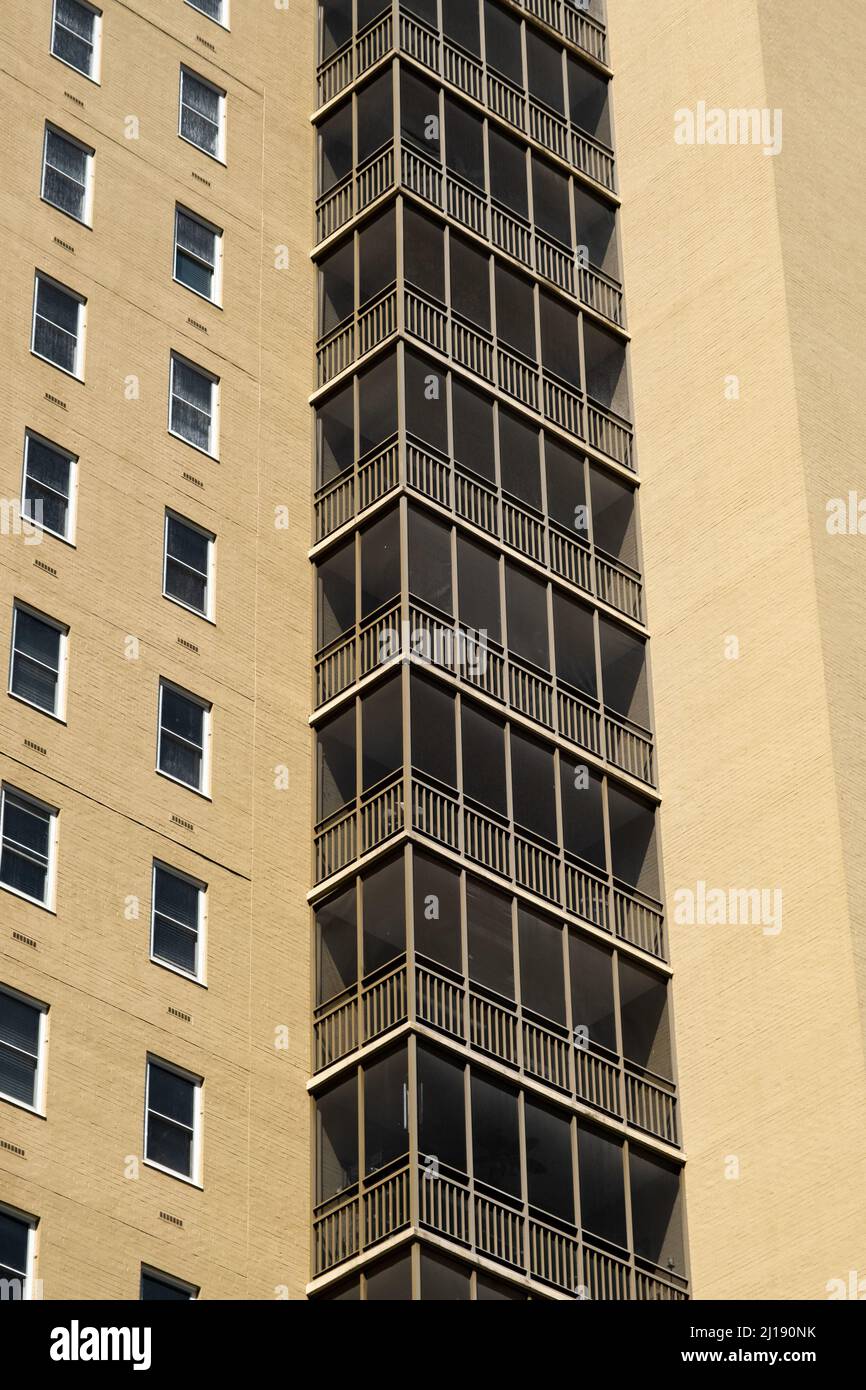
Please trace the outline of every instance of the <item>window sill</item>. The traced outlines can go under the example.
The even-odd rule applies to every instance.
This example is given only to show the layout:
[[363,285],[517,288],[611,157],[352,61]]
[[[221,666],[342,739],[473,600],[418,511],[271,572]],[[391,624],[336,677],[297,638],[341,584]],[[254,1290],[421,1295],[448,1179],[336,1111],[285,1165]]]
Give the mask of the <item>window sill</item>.
[[216,626],[215,619],[207,614],[186,604],[181,600],[167,593],[163,590],[162,596],[169,602],[195,617],[206,622],[214,627]]
[[207,449],[203,448],[176,432],[169,426],[168,432],[171,437],[178,440],[205,457],[210,459],[215,462],[219,463],[219,456]]
[[1,881],[0,879],[0,889],[7,892],[21,900],[36,906],[55,917],[57,916],[56,909],[42,900],[38,900],[16,888]]
[[55,721],[63,727],[68,727],[65,717],[46,709],[11,690],[7,691],[8,696],[17,702],[22,704]]
[[170,1169],[156,1162],[145,1157],[142,1160],[143,1165],[155,1171],[163,1174],[181,1182],[199,1191],[203,1191],[203,1184],[197,1180]]
[[80,76],[87,80],[97,87],[101,86],[100,79],[89,74],[78,68],[51,49],[51,56],[68,68],[69,70],[74,71]]
[[186,283],[175,274],[172,277],[173,282],[183,288],[188,292],[193,293],[196,297],[209,304],[216,309],[223,311],[223,304],[218,300],[202,293]]
[[212,804],[213,799],[210,794],[195,787],[165,772],[157,766],[155,770],[158,775],[176,786],[181,787],[208,802]]
[[31,355],[49,365],[71,379],[84,385],[85,378],[77,372],[69,370],[51,359],[38,352],[35,348],[31,347]]
[[222,167],[227,169],[227,162],[223,154],[213,154],[209,151],[198,145],[179,131],[178,136],[182,141]]
[[44,1110],[28,1104],[6,1094],[0,1091],[0,1101],[31,1114],[37,1118],[46,1119],[46,1113]]
[[207,990],[208,987],[206,981],[156,956],[151,952],[149,956],[150,962],[160,968],[162,968],[183,979],[203,989]]
[[59,205],[54,203],[42,194],[39,199],[47,206],[59,212],[77,225],[87,230],[93,230],[92,223],[84,219],[77,217]]

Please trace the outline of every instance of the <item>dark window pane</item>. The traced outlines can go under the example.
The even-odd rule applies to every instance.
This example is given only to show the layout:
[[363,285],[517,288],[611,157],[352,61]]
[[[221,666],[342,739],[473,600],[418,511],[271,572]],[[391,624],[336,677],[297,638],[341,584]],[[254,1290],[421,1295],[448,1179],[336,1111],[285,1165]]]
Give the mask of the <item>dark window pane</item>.
[[608,1138],[595,1130],[579,1125],[578,1132],[581,1225],[586,1233],[604,1238],[624,1247],[626,1242],[625,1205],[622,1146],[618,1141]]
[[619,482],[600,470],[591,467],[592,520],[595,545],[613,557],[636,569],[638,560],[636,534],[634,491],[626,484]]
[[458,539],[458,574],[460,617],[461,624],[479,633],[486,631],[489,638],[498,643],[501,639],[499,565],[497,554],[459,534]]
[[400,592],[399,513],[395,510],[388,513],[361,532],[361,617],[366,618],[397,599]]
[[684,1275],[682,1213],[680,1195],[680,1173],[678,1167],[661,1159],[647,1157],[632,1147],[629,1156],[630,1183],[635,1254],[667,1270]]
[[584,764],[563,755],[561,759],[561,792],[565,848],[602,871],[606,869],[601,779]]
[[393,138],[393,115],[392,80],[390,71],[386,71],[358,93],[357,101],[358,163],[362,164]]
[[404,142],[418,149],[430,159],[439,163],[441,150],[438,90],[429,83],[403,68],[401,72],[401,129]]
[[350,173],[352,166],[352,122],[351,103],[347,102],[323,121],[319,128],[320,192],[325,194]]
[[318,599],[318,647],[326,646],[352,627],[355,621],[355,543],[351,540],[326,557],[317,567]]
[[390,0],[357,0],[357,25],[359,33],[388,10],[390,13],[391,5]]
[[352,0],[319,0],[320,32],[320,61],[326,60],[352,37]]
[[319,272],[319,329],[320,337],[329,334],[341,323],[352,314],[354,307],[354,244],[350,241],[334,251],[320,263]]
[[578,317],[568,307],[542,291],[540,298],[542,357],[545,369],[576,388],[580,386],[579,333]]
[[415,508],[410,508],[408,514],[409,556],[409,586],[411,595],[447,614],[453,613],[451,573],[451,528]]
[[155,1064],[151,1064],[149,1070],[149,1080],[148,1103],[150,1110],[159,1112],[162,1116],[189,1127],[193,1125],[194,1113],[195,1087],[191,1081]]
[[464,1073],[463,1066],[420,1043],[418,1047],[418,1073],[419,1147],[423,1166],[430,1175],[421,1181],[433,1183],[437,1182],[435,1159],[440,1166],[466,1172]]
[[585,246],[588,261],[618,281],[621,277],[616,232],[616,214],[614,209],[584,189],[575,186],[574,191],[576,238],[577,246]]
[[318,486],[325,486],[340,474],[352,467],[354,462],[354,417],[353,388],[349,385],[319,407],[317,414]]
[[627,418],[630,412],[625,346],[609,332],[585,321],[583,333],[587,392],[590,397],[615,413]]
[[523,1005],[546,1018],[562,1024],[566,1021],[565,1004],[562,928],[556,923],[522,908],[518,912],[521,995]]
[[650,718],[646,666],[646,647],[644,642],[606,619],[600,619],[600,636],[604,701],[610,709],[645,727],[649,726]]
[[401,8],[424,21],[433,28],[438,28],[437,0],[401,0]]
[[355,710],[351,708],[323,724],[318,735],[318,816],[321,820],[331,815],[355,797]]
[[608,793],[612,861],[613,874],[624,882],[657,899],[660,892],[655,830],[655,815],[650,805],[637,797],[610,786]]
[[485,190],[484,145],[484,122],[460,104],[445,96],[446,161],[448,169],[454,174],[479,190]]
[[514,974],[511,899],[490,889],[478,879],[467,877],[467,903],[469,966],[470,980],[508,999],[514,1000]]
[[445,36],[477,58],[481,56],[478,0],[442,0],[443,28]]
[[559,523],[566,531],[584,539],[588,536],[588,517],[583,460],[579,456],[564,448],[549,436],[545,440],[545,458],[548,508],[552,519]]
[[517,1197],[521,1195],[518,1120],[518,1100],[516,1092],[499,1084],[490,1082],[474,1073],[471,1080],[471,1099],[474,1173],[477,1180]]
[[431,219],[407,204],[404,208],[404,272],[407,283],[421,290],[441,303],[445,301],[444,251],[444,235],[442,227]]
[[470,1276],[468,1268],[456,1262],[434,1254],[422,1246],[421,1257],[421,1299],[425,1301],[470,1301]]
[[363,927],[363,964],[365,976],[379,969],[405,952],[405,923],[404,868],[402,856],[390,860],[364,877],[362,887]]
[[421,954],[458,972],[462,972],[460,918],[460,889],[459,872],[445,863],[417,851],[413,859],[414,923],[416,949]]
[[511,412],[500,408],[499,419],[500,461],[503,490],[537,510],[541,509],[541,492],[539,442],[539,431]]
[[450,787],[456,787],[456,764],[455,703],[451,692],[413,675],[411,686],[412,755],[413,770]]
[[444,454],[448,448],[447,402],[447,380],[445,374],[431,363],[408,350],[405,355],[406,389],[406,410],[408,430],[415,438],[434,447]]
[[29,1233],[30,1229],[29,1223],[16,1218],[0,1210],[0,1268],[24,1275],[27,1269],[27,1257]]
[[569,248],[572,243],[571,224],[569,206],[569,180],[545,161],[534,156],[532,162],[534,218],[539,229]]
[[508,646],[512,652],[546,671],[550,669],[548,629],[547,592],[546,585],[507,561],[505,568],[508,638]]
[[364,695],[362,702],[362,788],[366,792],[402,768],[402,694],[400,677],[393,677],[376,689]]
[[580,1041],[595,1043],[615,1053],[617,1049],[614,1006],[611,953],[605,948],[574,932],[569,932],[569,964],[572,1005],[572,1024],[575,1031],[586,1030],[580,1034]]
[[366,1301],[411,1301],[411,1254],[407,1252],[373,1267],[366,1275]]
[[356,893],[353,887],[329,900],[316,910],[317,968],[317,1003],[322,1004],[355,983],[357,976],[357,956]]
[[574,1192],[570,1125],[568,1121],[547,1108],[527,1099],[525,1109],[528,1192],[530,1205],[568,1222],[574,1222]]
[[190,1291],[152,1275],[142,1273],[141,1280],[140,1301],[191,1301]]
[[488,64],[499,73],[511,80],[517,86],[523,86],[523,75],[520,26],[520,21],[508,14],[492,0],[485,0],[484,10],[485,18],[486,51]]
[[517,825],[553,843],[557,841],[554,765],[553,753],[542,745],[515,732],[512,727],[511,742],[513,805],[514,820]]
[[507,813],[504,737],[504,724],[464,701],[462,708],[462,750],[464,790],[468,797],[503,815]]
[[406,1153],[409,1145],[408,1112],[407,1054],[405,1047],[368,1065],[364,1069],[365,1172],[368,1177]]
[[460,236],[452,235],[450,251],[451,283],[451,297],[453,310],[473,325],[489,332],[491,326],[489,280],[489,258]]
[[528,219],[528,204],[526,158],[525,149],[506,136],[491,128],[488,133],[491,192],[493,199],[520,218]]
[[590,609],[555,590],[553,596],[557,675],[560,680],[593,697],[597,696],[597,686],[593,616]]
[[488,1276],[477,1274],[476,1279],[476,1300],[481,1301],[526,1301],[527,1295],[514,1286]]
[[358,1143],[357,1076],[353,1074],[318,1097],[317,1106],[317,1202],[324,1202],[358,1181]]
[[373,449],[392,437],[397,430],[397,389],[396,356],[391,354],[359,375],[359,449],[362,458]]
[[531,25],[526,25],[528,85],[529,91],[534,98],[554,110],[557,114],[564,115],[565,111],[562,50],[537,33]]
[[494,433],[493,404],[488,398],[466,386],[455,378],[452,382],[452,397],[454,424],[454,457],[464,468],[477,474],[492,483],[495,479]]
[[567,61],[570,116],[573,123],[610,147],[611,141],[611,130],[608,97],[608,81],[586,67],[575,57],[569,54]]
[[497,335],[502,342],[534,361],[536,357],[534,300],[531,284],[497,262],[496,269],[496,295]]
[[666,983],[664,979],[653,972],[622,957],[619,963],[619,976],[622,1020],[623,1054],[629,1060],[666,1078],[672,1078],[672,1061]]
[[359,280],[359,305],[365,305],[378,296],[394,282],[396,274],[396,220],[393,207],[364,226],[358,236]]

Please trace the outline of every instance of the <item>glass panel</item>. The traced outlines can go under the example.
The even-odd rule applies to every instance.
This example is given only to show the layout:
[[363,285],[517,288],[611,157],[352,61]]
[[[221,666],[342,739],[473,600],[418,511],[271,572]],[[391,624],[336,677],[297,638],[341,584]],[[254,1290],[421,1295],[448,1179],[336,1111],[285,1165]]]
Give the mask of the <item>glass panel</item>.
[[630,410],[625,348],[621,342],[605,330],[584,321],[584,340],[586,375],[586,387],[588,395],[605,407],[625,418],[630,417]]
[[470,980],[512,1001],[515,997],[512,930],[511,899],[490,889],[479,880],[467,876],[467,912]]
[[445,36],[478,59],[481,55],[478,0],[442,0],[443,28]]
[[421,1255],[421,1299],[427,1301],[469,1301],[471,1296],[471,1285],[469,1268],[454,1261],[433,1254],[422,1246]]
[[154,899],[156,911],[169,916],[175,920],[191,928],[197,928],[199,915],[199,890],[197,886],[164,868],[157,865],[154,882]]
[[513,807],[514,819],[516,824],[553,844],[557,843],[556,807],[553,753],[542,745],[515,732],[512,727],[511,740]]
[[451,692],[418,677],[413,674],[411,685],[412,758],[413,770],[449,787],[456,787],[456,740],[454,710],[456,700]]
[[404,867],[402,857],[396,857],[366,875],[362,883],[363,931],[363,969],[366,977],[405,952],[405,922]]
[[639,798],[610,785],[608,789],[612,862],[613,874],[624,882],[657,899],[660,891],[655,831],[655,817],[653,809]]
[[523,73],[520,26],[520,21],[508,14],[492,0],[485,0],[484,8],[487,62],[489,66],[519,86],[523,86]]
[[373,1267],[365,1276],[366,1294],[366,1301],[411,1301],[411,1254],[407,1252]]
[[317,565],[318,607],[318,644],[320,648],[329,644],[353,626],[355,619],[355,540],[350,540],[329,555]]
[[480,633],[486,631],[489,638],[497,643],[501,641],[499,563],[497,554],[459,534],[457,551],[460,615],[461,624]]
[[80,305],[79,300],[59,287],[45,280],[39,278],[37,290],[37,313],[51,323],[71,334],[77,333]]
[[605,948],[574,932],[569,932],[569,965],[572,1007],[572,1025],[575,1031],[585,1028],[584,1040],[596,1043],[614,1053],[618,1051],[616,1038],[611,953]]
[[619,962],[619,974],[624,1056],[634,1063],[668,1079],[672,1078],[673,1067],[668,1012],[668,994],[665,980],[650,970],[631,962],[624,955]]
[[632,1148],[629,1157],[630,1183],[635,1254],[666,1269],[684,1276],[685,1270],[681,1203],[679,1198],[680,1186],[680,1171],[678,1167],[661,1159],[651,1158]]
[[617,280],[621,279],[616,236],[616,214],[614,209],[584,189],[574,185],[574,194],[577,244],[586,246],[589,262]]
[[153,924],[153,937],[152,950],[153,956],[161,961],[169,963],[190,974],[195,975],[197,971],[198,952],[197,947],[197,933],[179,926],[168,918],[155,914]]
[[352,111],[351,102],[347,102],[326,118],[318,128],[319,146],[319,192],[324,195],[350,174],[352,167]]
[[451,527],[410,506],[408,511],[409,581],[410,594],[446,614],[453,614],[451,562]]
[[467,796],[503,815],[507,814],[507,804],[504,739],[504,724],[464,701],[462,708],[462,749],[464,792]]
[[390,354],[358,376],[359,402],[359,439],[360,455],[362,459],[375,448],[392,438],[397,429],[397,369],[396,355]]
[[364,695],[361,703],[362,721],[362,787],[365,792],[402,769],[403,754],[402,725],[402,694],[400,677],[392,678],[376,689]]
[[570,248],[572,243],[569,203],[569,179],[543,160],[533,155],[532,163],[534,219],[540,230]]
[[320,728],[317,741],[318,761],[318,819],[323,819],[333,814],[353,799],[355,795],[355,712],[353,707],[329,721]]
[[532,96],[561,115],[565,115],[562,50],[537,33],[531,25],[526,25],[528,88]]
[[576,757],[572,760],[564,754],[561,759],[561,791],[565,847],[575,855],[602,870],[606,869],[601,779]]
[[543,291],[540,295],[542,358],[545,369],[576,388],[580,388],[579,317],[565,305]]
[[604,1238],[624,1247],[626,1242],[625,1203],[622,1144],[595,1130],[578,1124],[578,1142],[581,1224],[586,1233]]
[[451,299],[453,310],[474,326],[489,332],[491,327],[489,279],[489,258],[459,236],[452,234],[450,245]]
[[354,247],[351,239],[320,262],[319,270],[319,337],[330,333],[354,312]]
[[422,1177],[422,1181],[436,1183],[436,1167],[428,1161],[435,1158],[441,1166],[466,1173],[466,1159],[464,1067],[419,1042],[417,1050],[419,1129],[418,1143],[423,1167],[431,1173],[431,1177]]
[[25,1275],[27,1270],[27,1258],[30,1226],[27,1222],[17,1219],[6,1212],[0,1211],[0,1267]]
[[526,157],[525,149],[506,136],[491,128],[488,129],[491,194],[494,200],[524,220],[528,219],[529,210],[528,203]]
[[406,351],[405,356],[407,429],[415,438],[432,446],[444,454],[448,451],[447,398],[447,379],[442,371],[410,351]]
[[554,589],[553,603],[557,674],[558,679],[593,697],[597,695],[594,628],[592,611]]
[[191,1081],[152,1062],[149,1067],[149,1079],[148,1102],[149,1109],[186,1127],[191,1128],[194,1122],[195,1086]]
[[407,11],[428,24],[434,29],[438,27],[437,0],[401,0],[401,8]]
[[401,1049],[365,1067],[364,1076],[365,1170],[367,1177],[409,1152],[407,1056],[405,1048]]
[[366,618],[397,599],[400,591],[399,513],[395,510],[389,512],[361,532],[361,617]]
[[546,472],[548,509],[551,517],[567,531],[583,539],[588,539],[588,516],[583,459],[560,445],[547,435],[544,448]]
[[497,335],[500,340],[532,360],[536,360],[534,299],[531,283],[497,263],[495,276],[496,292]]
[[468,111],[465,107],[446,96],[445,101],[446,155],[447,168],[455,175],[483,192],[486,187],[484,157],[484,125],[482,120]]
[[528,1198],[532,1206],[570,1223],[574,1223],[574,1192],[570,1124],[566,1119],[527,1098],[525,1104]]
[[471,1079],[472,1124],[474,1173],[477,1180],[517,1197],[521,1195],[518,1107],[518,1093],[502,1085],[488,1081],[474,1072]]
[[460,902],[460,876],[458,871],[442,861],[416,851],[413,858],[414,927],[416,949],[419,953],[462,974]]
[[434,298],[442,304],[445,300],[444,240],[443,229],[430,218],[406,204],[403,211],[404,227],[404,270],[406,282]]
[[324,486],[354,465],[354,420],[353,387],[349,385],[320,406],[317,413],[317,443],[319,486]]
[[476,1301],[526,1301],[527,1295],[514,1286],[488,1276],[476,1274]]
[[162,728],[182,738],[201,748],[203,742],[204,710],[201,705],[168,686],[162,686]]
[[644,726],[649,728],[650,718],[646,665],[646,646],[644,642],[603,617],[600,621],[600,635],[604,700],[609,708]]
[[505,568],[508,639],[508,646],[512,652],[546,671],[550,671],[550,658],[548,632],[547,586],[507,561]]
[[396,276],[396,219],[393,207],[369,223],[359,232],[358,243],[359,267],[359,303],[362,307],[380,295],[393,284]]
[[539,446],[539,431],[519,417],[504,409],[499,410],[500,463],[503,489],[513,497],[540,511],[542,502]]
[[619,482],[600,470],[590,467],[594,542],[597,547],[635,569],[638,561],[634,493],[633,489],[626,484]]
[[558,924],[520,907],[518,915],[521,994],[522,1004],[537,1014],[561,1024],[566,1023],[562,931]]
[[452,398],[455,458],[465,470],[472,472],[491,482],[495,482],[494,424],[492,401],[453,377],[452,382]]
[[355,983],[357,979],[357,916],[355,885],[338,896],[330,899],[316,910],[317,969],[317,1003],[321,1005]]
[[[140,1301],[190,1301],[192,1296],[190,1292],[164,1280],[142,1272],[140,1294]],[[203,8],[200,0],[195,0],[196,8]]]
[[391,0],[357,0],[357,23],[359,32],[391,8]]
[[608,81],[588,68],[569,52],[567,59],[570,116],[572,123],[610,147],[612,139],[608,98]]
[[358,1141],[357,1074],[352,1075],[321,1095],[317,1103],[317,1202],[322,1203],[358,1182]]
[[405,68],[401,68],[401,132],[405,143],[419,150],[431,160],[439,164],[441,154],[439,98],[437,89]]
[[344,45],[352,37],[352,0],[319,0],[320,38],[319,60],[325,61]]
[[357,157],[359,166],[390,142],[393,136],[393,105],[391,73],[389,69],[362,89],[357,96]]

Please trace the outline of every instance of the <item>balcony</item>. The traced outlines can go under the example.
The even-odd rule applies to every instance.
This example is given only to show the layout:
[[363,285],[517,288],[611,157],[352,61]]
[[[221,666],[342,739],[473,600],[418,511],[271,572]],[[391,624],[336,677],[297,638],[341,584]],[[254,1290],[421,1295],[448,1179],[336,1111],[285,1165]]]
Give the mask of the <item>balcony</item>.
[[607,65],[607,53],[606,30],[603,21],[591,13],[594,3],[586,6],[575,4],[570,0],[511,0],[514,6],[539,20],[555,32],[601,64]]
[[313,1070],[319,1073],[406,1022],[416,1022],[547,1086],[560,1094],[674,1146],[679,1146],[676,1088],[672,1082],[595,1044],[580,1045],[566,1027],[536,1015],[442,967],[418,957],[413,977],[404,956],[315,1010],[313,1040]]
[[608,192],[616,193],[615,160],[611,148],[586,130],[570,122],[525,91],[458,48],[416,17],[400,12],[397,45],[393,44],[393,20],[390,13],[379,18],[353,41],[327,61],[319,75],[320,106],[338,94],[387,55],[398,53],[409,57],[456,90],[482,104],[520,134],[526,136]]
[[[318,488],[315,495],[315,538],[318,543],[386,497],[402,488],[442,507],[455,518],[463,519],[510,549],[541,564],[589,596],[594,597],[636,622],[644,622],[641,574],[616,557],[591,546],[574,532],[511,498],[461,468],[458,463],[421,441],[394,436],[359,460],[357,464]],[[325,650],[320,653],[317,662],[317,687],[321,700],[334,697],[357,677],[352,672],[368,673],[352,654]],[[642,767],[641,756],[624,769],[628,771]],[[652,780],[652,767],[644,780]],[[622,756],[632,758],[623,746]]]
[[590,1300],[681,1301],[688,1298],[687,1280],[572,1226],[539,1216],[524,1204],[470,1180],[466,1174],[444,1167],[434,1174],[423,1162],[413,1162],[407,1155],[384,1172],[359,1183],[354,1191],[320,1205],[314,1212],[314,1278],[402,1232],[431,1232],[559,1292]]
[[464,857],[467,862],[482,865],[503,881],[522,888],[578,919],[609,933],[658,959],[667,959],[663,908],[658,900],[556,846],[527,835],[504,818],[467,800],[415,773],[405,781],[402,775],[389,778],[320,822],[314,832],[316,884],[322,884],[368,854],[407,831]]

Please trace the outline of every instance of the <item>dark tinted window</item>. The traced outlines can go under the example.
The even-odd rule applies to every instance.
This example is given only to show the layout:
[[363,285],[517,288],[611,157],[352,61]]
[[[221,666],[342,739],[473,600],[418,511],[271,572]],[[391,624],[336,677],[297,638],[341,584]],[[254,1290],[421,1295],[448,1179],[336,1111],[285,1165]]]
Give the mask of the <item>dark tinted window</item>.
[[318,816],[321,820],[332,814],[354,798],[356,787],[355,710],[351,708],[321,726],[317,739],[318,761]]
[[581,604],[568,598],[555,589],[553,599],[557,676],[573,687],[594,697],[597,693],[594,628],[592,612]]
[[416,950],[422,955],[462,973],[460,917],[460,881],[459,872],[444,862],[416,851],[413,858],[414,925]]
[[420,150],[431,159],[439,162],[441,150],[438,89],[404,68],[401,71],[401,127],[404,141]]
[[368,975],[402,954],[405,949],[404,867],[402,858],[397,856],[364,876],[362,883],[363,955],[364,974]]
[[361,617],[366,618],[399,596],[400,582],[399,518],[396,510],[386,514],[361,532]]
[[496,271],[496,294],[497,334],[500,340],[532,360],[536,360],[534,299],[531,284],[497,262]]
[[482,120],[460,104],[446,97],[445,103],[446,159],[448,170],[483,192],[485,186],[484,145],[484,129]]
[[396,221],[393,207],[368,224],[360,231],[358,240],[359,274],[359,304],[363,306],[383,293],[386,288],[394,283],[396,272]]
[[444,373],[431,363],[408,351],[405,355],[406,395],[406,413],[409,432],[418,439],[445,453],[448,447],[447,399],[447,382]]
[[456,746],[454,698],[449,690],[413,675],[411,685],[412,765],[414,770],[450,787],[456,786]]
[[611,954],[607,949],[574,932],[569,932],[569,964],[572,1005],[572,1025],[576,1032],[583,1029],[578,1041],[596,1043],[612,1052],[617,1053]]
[[362,783],[365,792],[402,768],[402,711],[400,678],[392,678],[363,696],[362,703]]
[[444,304],[445,298],[444,251],[444,238],[442,228],[431,219],[407,204],[404,208],[404,270],[407,283],[418,288]]
[[358,163],[362,164],[393,138],[393,125],[392,80],[390,71],[386,71],[359,92],[357,99]]
[[561,759],[561,794],[565,845],[573,854],[602,870],[606,868],[601,779],[578,759],[563,755]]
[[528,219],[528,205],[526,159],[525,150],[513,140],[490,127],[488,134],[490,167],[491,196],[501,205],[521,218]]
[[482,1182],[517,1197],[521,1195],[517,1093],[510,1088],[489,1081],[477,1074],[473,1074],[471,1082],[471,1101],[474,1169],[476,1181]]
[[514,976],[511,899],[489,888],[478,879],[467,877],[467,912],[470,979],[475,982],[509,999],[514,999]]
[[544,838],[553,844],[557,841],[556,809],[553,753],[549,749],[534,740],[517,733],[511,728],[511,746],[513,809],[515,822],[518,826]]
[[358,381],[359,399],[359,445],[361,458],[393,436],[397,428],[397,391],[396,356],[389,355],[359,375]]
[[574,1222],[574,1203],[573,1172],[570,1125],[568,1121],[547,1108],[527,1099],[525,1109],[528,1198],[532,1206],[568,1222]]
[[472,55],[479,59],[481,51],[478,0],[442,0],[443,28],[445,35]]
[[489,259],[473,245],[452,233],[450,253],[451,273],[451,297],[454,310],[473,325],[489,331],[491,323],[489,281]]
[[500,460],[503,491],[538,510],[541,508],[541,489],[538,430],[508,410],[499,409],[499,424]]
[[622,1145],[593,1129],[579,1126],[578,1135],[581,1223],[587,1233],[605,1238],[623,1247],[626,1243],[626,1233]]
[[500,611],[499,564],[496,553],[459,534],[458,539],[458,573],[460,620],[463,625],[478,632],[486,631],[490,640],[498,643],[501,638]]
[[504,739],[504,724],[471,705],[464,702],[462,709],[462,735],[464,791],[468,797],[504,815],[507,811]]
[[454,457],[464,468],[492,482],[495,478],[493,406],[488,398],[454,378],[452,382],[454,445]]
[[508,647],[517,655],[545,670],[550,669],[548,633],[547,586],[510,562],[505,563],[508,633]]
[[518,915],[521,997],[523,1005],[546,1018],[561,1024],[566,1022],[562,928],[558,924],[537,914],[521,908]]
[[327,556],[317,567],[318,597],[318,643],[320,647],[327,645],[353,626],[355,619],[355,544],[351,540]]
[[357,949],[356,894],[353,887],[324,903],[316,912],[317,956],[317,1003],[322,1004],[355,983],[357,976]]
[[[462,1066],[420,1043],[417,1050],[418,1060],[418,1101],[419,1147],[422,1158],[422,1168],[435,1174],[435,1164],[429,1160],[437,1160],[440,1165],[462,1172],[466,1171],[465,1106],[464,1095],[464,1071]],[[436,1182],[435,1175],[421,1181]]]
[[399,1158],[408,1151],[407,1056],[405,1049],[401,1049],[367,1065],[364,1069],[364,1104],[365,1172],[369,1176]]
[[521,44],[520,22],[490,0],[485,0],[484,10],[485,16],[486,52],[488,65],[518,86],[523,86],[523,74]]
[[357,1078],[353,1075],[320,1095],[317,1105],[317,1200],[322,1203],[358,1181],[358,1145]]
[[408,511],[409,585],[411,595],[450,615],[453,611],[451,568],[451,528],[413,507]]

